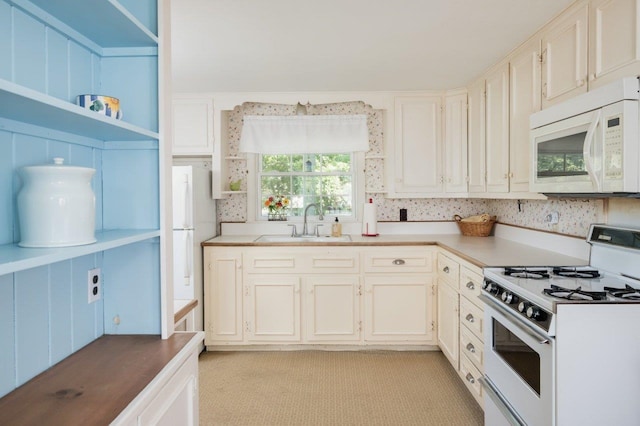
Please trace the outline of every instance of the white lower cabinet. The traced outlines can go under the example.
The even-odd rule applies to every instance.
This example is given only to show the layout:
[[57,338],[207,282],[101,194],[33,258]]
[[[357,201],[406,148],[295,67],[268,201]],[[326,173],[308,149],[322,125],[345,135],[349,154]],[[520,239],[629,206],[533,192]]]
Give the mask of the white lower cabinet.
[[360,339],[361,326],[360,313],[360,297],[362,292],[359,275],[320,275],[308,276],[304,278],[304,291],[305,333],[305,342],[333,342],[338,341],[342,343],[351,342],[357,343]]
[[110,425],[117,426],[140,426],[144,425],[171,426],[175,425],[194,426],[199,425],[199,388],[198,358],[202,339],[202,333],[198,332],[179,354],[174,357],[162,370],[113,421]]
[[300,277],[293,275],[264,275],[248,274],[245,283],[245,301],[246,311],[244,327],[248,341],[266,341],[299,342],[301,338],[300,327]]
[[426,343],[433,343],[434,339],[433,296],[433,279],[430,275],[417,274],[365,276],[365,341],[409,341]]
[[197,356],[191,356],[178,370],[164,387],[162,392],[153,399],[151,403],[147,406],[139,416],[137,424],[142,425],[172,426],[175,425],[199,425],[199,420],[198,373]]
[[241,342],[243,338],[243,329],[242,325],[243,307],[242,249],[227,247],[222,249],[204,248],[204,280],[205,284],[204,295],[205,345],[212,345],[218,342]]
[[452,287],[446,284],[439,284],[437,292],[437,296],[438,312],[437,317],[438,331],[438,345],[453,366],[457,369],[459,361],[459,306],[459,295]]
[[438,254],[438,289],[437,322],[438,344],[443,353],[448,359],[480,406],[483,406],[483,392],[478,380],[484,372],[483,344],[483,304],[479,298],[481,288],[483,280],[482,273],[480,268],[442,249]]
[[206,346],[278,344],[349,344],[353,345],[382,344],[437,345],[435,329],[435,283],[433,276],[435,247],[428,246],[356,247],[247,247],[205,246],[205,300]]

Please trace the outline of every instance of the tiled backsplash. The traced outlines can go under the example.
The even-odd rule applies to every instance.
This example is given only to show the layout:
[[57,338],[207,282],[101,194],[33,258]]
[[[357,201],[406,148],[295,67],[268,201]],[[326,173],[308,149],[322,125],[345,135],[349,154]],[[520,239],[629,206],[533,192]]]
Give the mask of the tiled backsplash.
[[[582,237],[586,236],[590,223],[604,221],[604,208],[603,201],[598,199],[579,199],[522,200],[520,204],[515,200],[463,199],[443,199],[437,198],[415,199],[384,199],[384,161],[382,157],[384,152],[383,112],[361,102],[338,103],[340,104],[308,105],[308,113],[321,115],[358,114],[366,114],[368,118],[370,149],[366,154],[365,167],[365,187],[367,191],[366,198],[373,198],[376,205],[379,221],[399,221],[399,210],[403,208],[407,209],[408,221],[435,221],[452,220],[454,215],[467,216],[486,212],[498,216],[499,222],[535,229]],[[243,115],[296,115],[296,105],[290,105],[255,103],[246,103],[229,112],[227,124],[228,156],[237,156]],[[237,193],[217,201],[217,218],[219,222],[247,222],[247,198],[245,193]],[[245,180],[247,172],[245,161],[230,161],[228,181]],[[545,216],[554,211],[559,212],[559,224],[551,225],[545,221]]]

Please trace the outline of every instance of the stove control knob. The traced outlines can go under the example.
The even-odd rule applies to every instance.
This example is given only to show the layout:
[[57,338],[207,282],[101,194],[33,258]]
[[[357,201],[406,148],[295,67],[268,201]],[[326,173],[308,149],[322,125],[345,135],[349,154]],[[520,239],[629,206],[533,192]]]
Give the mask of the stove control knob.
[[485,286],[485,290],[490,293],[498,296],[500,289],[496,283],[490,282]]
[[518,306],[518,311],[522,313],[524,313],[526,312],[528,307],[529,307],[528,303],[524,302],[520,302]]
[[519,300],[518,296],[508,291],[506,291],[502,293],[501,297],[502,301],[508,304],[517,304]]
[[544,321],[546,317],[546,316],[545,312],[541,310],[541,309],[534,306],[529,306],[526,311],[526,313],[527,317],[536,321]]

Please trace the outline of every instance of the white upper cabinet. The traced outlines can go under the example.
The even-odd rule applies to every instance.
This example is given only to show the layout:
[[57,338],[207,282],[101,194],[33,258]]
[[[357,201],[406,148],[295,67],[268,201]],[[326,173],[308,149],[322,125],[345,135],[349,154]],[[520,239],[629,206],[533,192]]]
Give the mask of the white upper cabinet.
[[394,180],[393,185],[396,195],[401,197],[420,196],[429,193],[441,192],[443,182],[441,145],[441,112],[442,100],[441,96],[417,96],[413,97],[395,97],[395,113]]
[[185,155],[213,155],[213,100],[205,98],[181,98],[173,100],[173,132],[172,153],[174,156]]
[[529,116],[533,113],[540,110],[541,104],[540,77],[540,40],[536,38],[523,45],[514,55],[510,61],[510,72],[509,135],[510,159],[509,188],[510,192],[529,192],[530,147],[529,134]]
[[588,21],[588,6],[584,3],[564,13],[554,22],[542,32],[542,107],[545,108],[553,104],[570,98],[587,91],[587,65],[588,43],[587,25]]
[[445,96],[445,103],[444,156],[445,171],[444,176],[444,191],[447,193],[467,193],[467,92]]
[[394,197],[452,196],[452,194],[466,195],[467,189],[467,98],[466,91],[457,91],[443,97],[439,95],[411,96],[395,97],[395,104],[394,177],[393,185]]
[[598,87],[620,78],[640,74],[640,51],[639,42],[640,34],[638,14],[640,4],[640,0],[592,0],[590,5],[589,34],[590,53],[589,60],[589,90]]
[[509,192],[509,67],[508,63],[504,63],[494,69],[486,78],[486,121],[486,180],[487,192]]
[[486,192],[486,182],[485,133],[485,79],[480,79],[468,88],[468,177],[469,175],[468,189],[470,193],[482,193]]

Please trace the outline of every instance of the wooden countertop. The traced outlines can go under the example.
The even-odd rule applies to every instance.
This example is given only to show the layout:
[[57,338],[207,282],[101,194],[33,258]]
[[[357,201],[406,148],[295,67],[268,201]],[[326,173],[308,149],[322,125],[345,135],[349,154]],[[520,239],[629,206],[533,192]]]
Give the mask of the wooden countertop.
[[382,235],[375,237],[365,237],[358,235],[351,235],[352,242],[255,242],[259,235],[230,235],[217,237],[202,243],[203,247],[212,246],[241,246],[248,247],[255,246],[260,247],[273,246],[280,247],[284,246],[299,247],[340,247],[351,246],[358,247],[373,246],[426,245],[436,245],[446,249],[479,267],[518,266],[577,266],[589,264],[587,260],[569,256],[553,251],[543,249],[497,237],[472,237],[453,234],[414,234],[410,235]]
[[0,424],[13,425],[105,425],[111,423],[178,353],[183,349],[196,333],[176,333],[164,341],[157,335],[104,335],[60,362],[0,399]]

